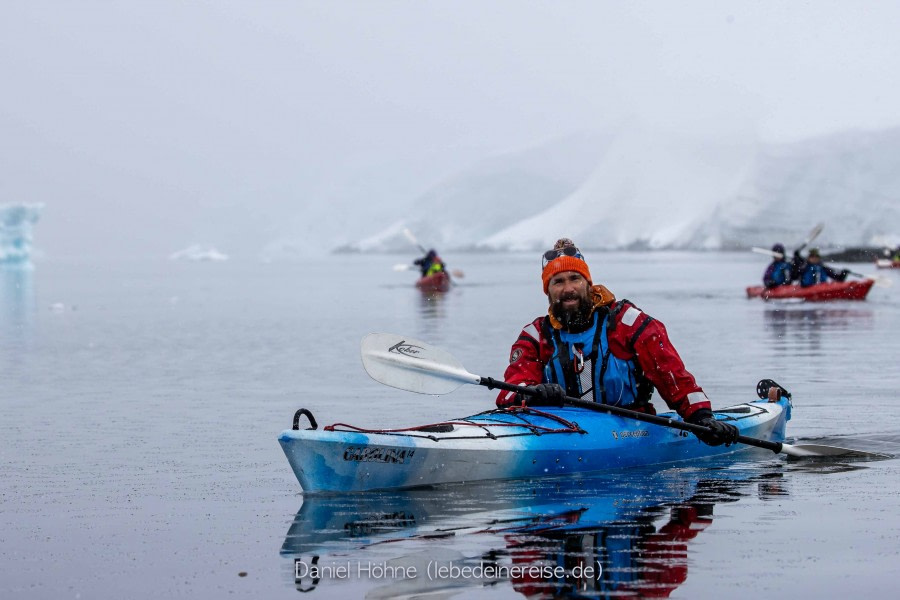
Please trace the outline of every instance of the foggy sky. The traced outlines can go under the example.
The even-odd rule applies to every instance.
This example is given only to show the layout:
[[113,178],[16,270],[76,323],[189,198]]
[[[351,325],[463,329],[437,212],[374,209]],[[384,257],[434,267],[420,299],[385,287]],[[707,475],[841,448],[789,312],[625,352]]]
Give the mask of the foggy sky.
[[[0,202],[44,202],[47,208],[35,231],[35,245],[50,256],[118,254],[163,256],[195,242],[213,243],[225,252],[255,254],[268,240],[318,230],[400,218],[411,200],[441,178],[493,154],[520,149],[575,132],[634,122],[704,134],[788,141],[840,130],[900,126],[900,86],[894,81],[900,49],[900,2],[532,2],[517,1],[218,2],[77,2],[5,2],[0,9],[0,170]],[[322,207],[328,200],[339,204],[339,215]]]

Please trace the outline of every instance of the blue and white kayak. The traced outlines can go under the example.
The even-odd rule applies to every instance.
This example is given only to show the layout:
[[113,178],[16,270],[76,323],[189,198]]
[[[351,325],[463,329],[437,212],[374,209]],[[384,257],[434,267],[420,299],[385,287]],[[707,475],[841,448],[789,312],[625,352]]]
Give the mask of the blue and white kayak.
[[[400,430],[365,430],[340,424],[318,429],[312,418],[310,429],[299,429],[299,416],[310,412],[300,409],[294,421],[294,428],[281,433],[279,441],[305,493],[350,492],[418,487],[460,482],[578,474],[641,466],[674,463],[742,451],[747,445],[708,446],[686,431],[572,406],[492,410],[451,421]],[[790,401],[783,397],[776,401],[754,401],[715,411],[716,418],[736,425],[741,435],[776,442],[784,440],[786,423],[790,418]],[[681,418],[672,412],[659,415],[677,423]]]

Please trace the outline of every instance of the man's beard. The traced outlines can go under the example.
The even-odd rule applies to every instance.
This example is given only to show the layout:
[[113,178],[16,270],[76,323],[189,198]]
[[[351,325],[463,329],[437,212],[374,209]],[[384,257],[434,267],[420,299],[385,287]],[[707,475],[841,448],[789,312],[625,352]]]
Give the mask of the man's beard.
[[[552,314],[563,326],[566,330],[576,333],[586,330],[592,324],[592,318],[593,306],[589,297],[585,296],[580,297],[574,293],[559,297],[551,307]],[[578,298],[578,304],[571,308],[564,308],[561,302],[565,300]]]

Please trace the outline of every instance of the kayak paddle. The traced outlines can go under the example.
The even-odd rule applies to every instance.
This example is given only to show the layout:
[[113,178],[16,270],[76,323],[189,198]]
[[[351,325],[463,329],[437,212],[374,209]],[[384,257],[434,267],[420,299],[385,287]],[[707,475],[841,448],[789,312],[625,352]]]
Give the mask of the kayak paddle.
[[408,228],[404,228],[403,231],[404,236],[414,245],[420,250],[423,255],[428,253],[425,247],[420,244],[416,238]]
[[[821,233],[824,228],[824,224],[819,222],[811,231],[805,240],[796,250],[798,253],[814,240]],[[766,249],[763,248],[753,247],[752,251],[780,258],[784,257],[784,254]]]
[[848,274],[865,279],[872,279],[876,285],[883,287],[891,287],[893,284],[893,280],[885,277],[873,275],[866,275],[848,270]]
[[807,237],[805,241],[797,249],[798,253],[800,251],[812,242],[822,231],[824,227],[824,223],[819,223],[812,229],[810,233]]
[[[372,379],[389,386],[422,394],[441,395],[454,391],[464,384],[473,384],[531,395],[537,394],[531,387],[514,385],[488,377],[482,377],[468,372],[454,356],[443,350],[432,347],[424,342],[395,334],[371,333],[361,340],[361,354],[364,367]],[[876,458],[884,455],[843,448],[819,445],[796,445],[753,438],[741,435],[736,442],[766,449],[798,458],[813,457],[847,457]],[[566,397],[565,401],[567,405],[610,414],[694,433],[709,433],[711,428],[665,417],[647,414],[618,407]]]

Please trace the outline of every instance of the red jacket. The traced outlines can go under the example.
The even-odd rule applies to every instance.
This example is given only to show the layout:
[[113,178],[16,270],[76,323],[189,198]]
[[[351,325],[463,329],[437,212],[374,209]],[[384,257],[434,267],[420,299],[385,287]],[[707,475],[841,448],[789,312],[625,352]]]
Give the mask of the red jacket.
[[[669,339],[664,325],[641,311],[627,300],[616,302],[611,293],[604,288],[600,292],[595,285],[593,292],[596,300],[605,292],[610,300],[608,335],[611,353],[622,360],[635,360],[669,407],[686,419],[698,409],[710,409],[709,400],[690,372],[686,370],[682,360]],[[550,317],[542,316],[525,326],[511,349],[509,365],[504,373],[504,381],[513,384],[534,385],[544,382],[544,367],[550,361],[553,351],[552,341],[544,337],[544,321]],[[501,391],[496,401],[499,407],[511,406],[515,401],[516,392]]]

